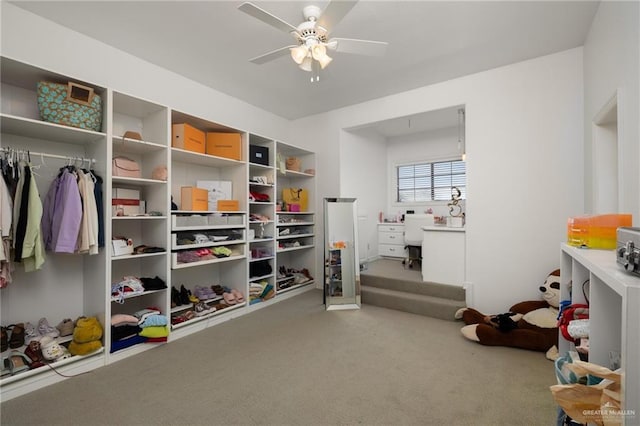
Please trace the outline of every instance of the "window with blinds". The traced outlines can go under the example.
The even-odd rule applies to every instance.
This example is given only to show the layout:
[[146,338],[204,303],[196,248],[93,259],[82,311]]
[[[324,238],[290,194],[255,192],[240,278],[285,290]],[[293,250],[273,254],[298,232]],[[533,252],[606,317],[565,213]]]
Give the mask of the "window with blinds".
[[457,187],[461,192],[461,198],[466,200],[466,169],[465,162],[460,160],[448,161],[397,166],[397,194],[396,201],[402,203],[410,203],[434,201],[450,201],[452,194],[452,188]]

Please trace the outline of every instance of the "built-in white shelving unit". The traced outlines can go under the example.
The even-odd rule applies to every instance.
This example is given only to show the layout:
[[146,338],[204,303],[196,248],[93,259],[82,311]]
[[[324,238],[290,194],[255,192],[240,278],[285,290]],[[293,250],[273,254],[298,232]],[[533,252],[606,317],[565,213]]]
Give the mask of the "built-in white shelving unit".
[[[563,244],[561,248],[561,300],[570,300],[574,303],[587,303],[582,288],[582,283],[588,282],[589,323],[589,361],[608,368],[617,367],[610,362],[619,357],[623,375],[622,411],[635,413],[634,417],[622,416],[625,425],[636,425],[640,411],[640,336],[638,332],[640,321],[640,277],[629,273],[616,263],[616,252],[611,250],[582,249]],[[560,336],[559,341],[559,350],[561,354],[574,349],[573,344]]]
[[[308,189],[311,201],[315,196],[314,173],[278,170],[277,159],[294,155],[302,158],[305,168],[315,169],[314,154],[274,140],[234,128],[127,93],[45,70],[4,57],[1,62],[2,106],[0,110],[1,150],[12,148],[21,152],[37,169],[36,181],[42,198],[60,167],[70,164],[90,167],[101,180],[102,219],[104,242],[97,254],[67,255],[47,253],[43,269],[29,273],[18,263],[12,283],[0,290],[0,322],[2,326],[30,322],[37,325],[40,318],[46,318],[54,326],[63,319],[94,315],[103,326],[102,349],[88,355],[72,357],[55,363],[56,370],[67,375],[88,371],[156,347],[165,342],[143,343],[114,347],[115,340],[111,333],[111,316],[118,314],[132,314],[143,308],[155,306],[168,321],[168,342],[253,311],[311,288],[312,280],[281,288],[278,267],[303,268],[316,274],[313,203],[308,211],[300,214],[304,221],[291,226],[303,230],[298,236],[278,236],[285,212],[275,213],[282,185],[300,185]],[[38,112],[36,87],[37,81],[76,82],[93,88],[102,100],[102,127],[100,131],[87,130],[41,121]],[[172,146],[172,125],[186,123],[204,132],[239,133],[241,142],[241,159],[232,159]],[[231,199],[238,201],[238,209],[233,211],[201,210],[181,210],[181,188],[202,181],[231,181]],[[215,285],[240,291],[245,300],[229,306],[220,294],[202,301],[213,310],[173,323],[172,319],[195,309],[194,303],[173,304],[173,289],[185,288],[193,294],[198,287]],[[1,377],[0,382],[1,400],[7,400],[63,379],[47,367]],[[112,286],[128,276],[159,278],[167,287],[128,294],[114,294]],[[125,157],[136,162],[141,172],[139,177],[116,176],[113,164],[114,157]],[[117,253],[112,250],[112,238],[130,238],[134,247],[145,246],[154,249],[150,252]],[[249,301],[250,284],[259,282],[269,284],[273,290],[269,301]],[[136,212],[111,203],[122,190],[138,197],[140,207]],[[252,144],[268,151],[266,161],[252,161],[250,154]],[[268,261],[271,272],[251,277],[252,265]],[[218,254],[198,260],[183,253],[202,250]],[[268,194],[268,201],[253,200],[249,197],[253,191]],[[195,234],[207,234],[210,241],[186,241]],[[140,133],[141,139],[124,135],[127,131]],[[300,245],[284,248],[278,245],[295,241]],[[3,359],[12,350],[24,351],[24,346],[2,352]],[[61,344],[69,344],[71,337],[58,339]],[[172,201],[178,205],[178,210],[172,209]]]

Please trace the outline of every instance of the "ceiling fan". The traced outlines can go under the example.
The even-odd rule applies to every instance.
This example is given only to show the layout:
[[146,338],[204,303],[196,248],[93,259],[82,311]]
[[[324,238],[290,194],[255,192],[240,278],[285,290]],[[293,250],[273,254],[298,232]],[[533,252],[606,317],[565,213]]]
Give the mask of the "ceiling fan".
[[331,0],[322,12],[319,7],[312,5],[304,7],[302,11],[305,20],[296,27],[272,14],[249,2],[242,3],[238,9],[277,29],[290,34],[296,40],[297,44],[286,46],[250,59],[251,63],[262,64],[288,54],[302,70],[310,72],[315,71],[310,81],[319,81],[318,65],[323,70],[333,59],[327,55],[327,49],[338,52],[374,56],[383,56],[389,43],[377,41],[342,38],[329,38],[330,30],[338,24],[355,5],[358,1]]

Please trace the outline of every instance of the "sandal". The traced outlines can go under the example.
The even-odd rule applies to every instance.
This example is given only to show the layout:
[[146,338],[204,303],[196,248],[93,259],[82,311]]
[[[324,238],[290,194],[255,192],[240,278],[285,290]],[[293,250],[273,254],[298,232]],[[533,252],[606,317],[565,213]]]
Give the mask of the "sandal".
[[236,304],[236,300],[234,295],[232,293],[225,292],[223,295],[224,301],[229,305],[234,305]]
[[244,302],[244,298],[243,294],[239,290],[233,289],[232,291],[231,289],[231,294],[234,296],[237,303],[241,303]]
[[10,370],[10,374],[13,375],[17,374],[23,371],[29,370],[29,365],[31,361],[28,356],[21,352],[16,350],[10,352],[10,355],[4,359],[4,369],[8,368]]

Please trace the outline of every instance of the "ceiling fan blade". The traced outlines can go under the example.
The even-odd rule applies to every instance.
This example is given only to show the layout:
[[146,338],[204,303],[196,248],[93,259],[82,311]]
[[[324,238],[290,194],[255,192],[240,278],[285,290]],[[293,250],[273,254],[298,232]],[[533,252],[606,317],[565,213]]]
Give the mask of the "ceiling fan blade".
[[329,48],[338,52],[356,54],[370,56],[383,56],[386,52],[388,43],[384,42],[368,40],[364,40],[341,38],[332,38],[326,43]]
[[246,2],[241,4],[238,8],[240,10],[267,24],[287,33],[296,32],[297,34],[297,28],[290,24],[277,17],[253,4],[249,2]]
[[335,27],[355,5],[358,1],[352,1],[332,0],[323,11],[318,20],[318,24],[329,31]]
[[296,45],[292,45],[290,46],[286,46],[256,57],[249,60],[251,62],[259,65],[278,58],[282,56],[288,55],[290,52],[290,48],[296,47]]

